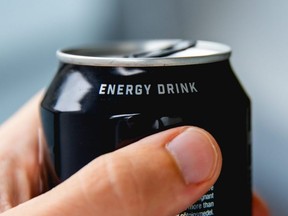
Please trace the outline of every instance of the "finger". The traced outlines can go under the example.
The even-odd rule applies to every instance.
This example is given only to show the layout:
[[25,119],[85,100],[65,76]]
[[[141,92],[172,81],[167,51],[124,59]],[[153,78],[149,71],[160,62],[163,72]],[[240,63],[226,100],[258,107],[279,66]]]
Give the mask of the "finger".
[[6,212],[8,216],[19,213],[23,215],[51,215],[55,216],[60,215],[113,215],[147,215],[151,216],[156,215],[167,216],[176,215],[198,200],[202,195],[208,191],[215,182],[219,175],[222,163],[222,157],[218,145],[211,135],[201,129],[193,127],[178,127],[145,138],[133,144],[111,153],[99,157],[90,163],[70,178],[50,191],[24,204]]
[[[13,202],[13,196],[9,196],[14,193],[14,188],[16,187],[13,187],[14,183],[13,180],[14,178],[13,173],[7,173],[6,169],[7,165],[7,163],[0,163],[0,180],[1,178],[0,183],[0,213],[12,207],[13,207],[14,200]],[[8,179],[6,180],[8,181],[3,181],[3,179]],[[10,170],[10,167],[9,168]]]
[[252,204],[253,210],[253,214],[251,215],[256,216],[270,216],[270,213],[267,205],[264,201],[264,200],[261,199],[258,194],[254,193],[253,196]]
[[35,176],[37,173],[38,163],[37,129],[36,129],[39,125],[38,107],[42,92],[35,96],[21,108],[10,118],[3,123],[0,127],[0,205],[0,212],[12,207],[19,203],[31,198],[31,196],[35,195],[38,188],[33,186],[38,180]]
[[[35,95],[25,104],[12,116],[3,123],[0,127],[0,131],[1,139],[13,139],[19,142],[19,140],[17,136],[19,134],[24,139],[33,139],[34,142],[37,138],[37,129],[40,125],[39,106],[41,100],[43,96],[43,91],[40,91]],[[24,138],[23,136],[24,132],[28,132]],[[29,143],[31,142],[26,142]]]
[[[41,173],[47,169],[39,166],[47,166],[47,157],[45,157],[40,154],[44,154],[41,149],[45,150],[45,146],[41,146],[39,142],[38,133],[39,128],[41,128],[40,119],[39,106],[44,92],[40,91],[24,105],[10,118],[3,123],[0,127],[0,208],[0,212],[4,211],[37,195],[41,192],[40,183]],[[45,160],[41,165],[40,161],[40,155]],[[43,186],[47,185],[45,181]]]

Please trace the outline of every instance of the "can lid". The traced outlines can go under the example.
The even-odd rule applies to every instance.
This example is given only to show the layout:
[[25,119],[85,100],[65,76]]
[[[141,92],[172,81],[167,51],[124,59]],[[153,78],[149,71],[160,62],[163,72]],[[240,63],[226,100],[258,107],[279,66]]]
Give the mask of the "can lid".
[[225,60],[229,58],[231,54],[231,48],[224,44],[215,42],[198,40],[197,41],[193,41],[177,39],[171,39],[169,40],[149,40],[127,41],[123,41],[105,42],[98,45],[67,49],[63,49],[57,50],[57,57],[61,62],[79,65],[100,66],[131,67],[170,66],[185,65],[189,65],[205,63],[210,63]]

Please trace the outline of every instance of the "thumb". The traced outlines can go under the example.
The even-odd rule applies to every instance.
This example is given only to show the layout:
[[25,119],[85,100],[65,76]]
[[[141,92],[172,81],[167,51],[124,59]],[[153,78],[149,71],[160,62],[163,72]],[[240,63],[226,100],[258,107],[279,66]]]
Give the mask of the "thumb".
[[209,133],[199,128],[193,127],[183,126],[155,134],[145,138],[133,144],[108,154],[99,157],[87,165],[67,180],[50,191],[26,203],[6,212],[7,214],[11,213],[31,216],[35,215],[68,215],[72,216],[77,215],[146,215],[176,215],[186,209],[208,191],[218,178],[221,169],[222,159],[220,150],[216,142]]

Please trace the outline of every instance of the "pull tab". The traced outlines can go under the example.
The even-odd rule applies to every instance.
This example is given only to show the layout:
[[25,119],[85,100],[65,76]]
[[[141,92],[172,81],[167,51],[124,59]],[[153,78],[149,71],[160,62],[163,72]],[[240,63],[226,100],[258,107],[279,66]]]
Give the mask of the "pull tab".
[[188,41],[184,40],[175,43],[165,48],[157,50],[152,51],[142,52],[131,54],[124,57],[131,58],[148,58],[161,57],[165,57],[187,49],[195,46],[196,42],[197,41]]

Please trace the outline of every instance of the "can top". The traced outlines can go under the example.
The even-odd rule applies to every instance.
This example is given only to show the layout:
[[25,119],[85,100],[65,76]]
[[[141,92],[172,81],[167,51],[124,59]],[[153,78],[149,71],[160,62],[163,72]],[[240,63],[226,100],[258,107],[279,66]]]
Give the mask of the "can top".
[[60,61],[66,63],[79,65],[96,66],[134,67],[168,66],[186,65],[189,65],[215,62],[225,60],[229,58],[231,54],[231,48],[224,44],[215,42],[198,40],[196,41],[192,41],[179,39],[155,40],[122,41],[105,42],[98,45],[67,49],[63,49],[57,50],[57,56]]

